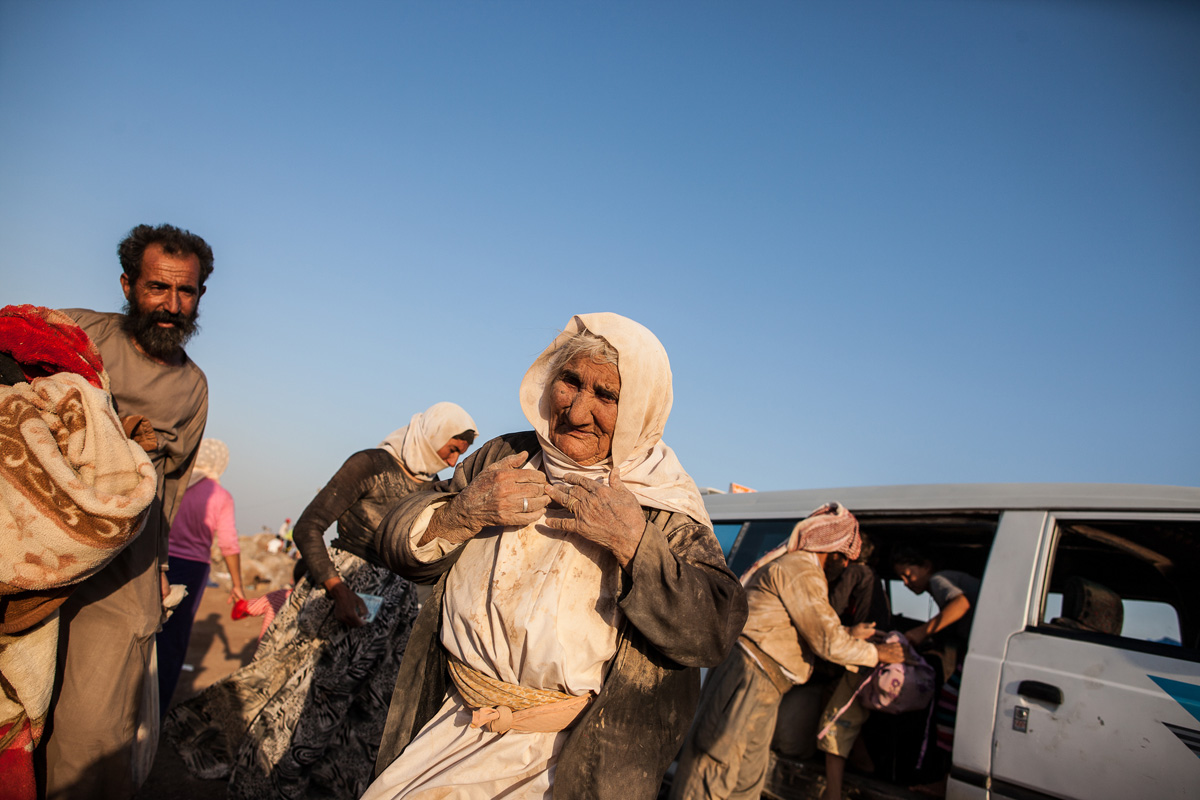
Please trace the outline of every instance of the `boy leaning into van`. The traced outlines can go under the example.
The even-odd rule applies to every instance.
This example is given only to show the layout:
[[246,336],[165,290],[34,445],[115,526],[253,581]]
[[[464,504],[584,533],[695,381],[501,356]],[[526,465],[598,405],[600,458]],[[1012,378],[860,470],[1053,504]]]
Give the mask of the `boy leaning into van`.
[[[942,663],[942,676],[948,675],[936,700],[937,748],[948,756],[952,749],[954,724],[963,659],[981,581],[966,573],[955,570],[935,571],[931,561],[916,549],[900,547],[892,552],[892,566],[897,576],[915,594],[930,593],[940,611],[928,621],[905,632],[906,646],[919,647],[929,655],[937,655]],[[822,716],[818,748],[826,754],[826,788],[821,800],[840,799],[846,760],[874,704],[856,699],[865,688],[867,697],[878,698],[877,686],[863,686],[875,673],[860,671],[844,674]],[[908,661],[915,662],[907,675],[891,676],[892,690],[904,695],[890,698],[892,714],[910,710],[914,702],[924,706],[930,693],[932,672],[920,657],[911,652]],[[943,776],[935,783],[912,788],[944,796],[945,769],[939,769]],[[906,679],[908,686],[899,686]]]

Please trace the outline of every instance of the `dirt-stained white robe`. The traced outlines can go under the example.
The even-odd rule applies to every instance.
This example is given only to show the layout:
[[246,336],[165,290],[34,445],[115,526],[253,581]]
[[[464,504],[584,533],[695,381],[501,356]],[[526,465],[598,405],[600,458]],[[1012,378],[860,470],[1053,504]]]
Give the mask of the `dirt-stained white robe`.
[[[619,568],[612,554],[591,542],[537,523],[526,527],[487,531],[469,542],[447,578],[441,640],[447,651],[474,669],[508,683],[578,695],[600,692],[606,665],[616,651],[619,616],[616,599]],[[391,800],[446,797],[448,787],[455,798],[549,798],[555,758],[567,734],[511,731],[500,735],[469,727],[471,711],[452,688],[438,713],[369,789],[362,800]],[[426,546],[434,558],[442,556],[436,543]],[[424,524],[414,534],[414,542],[424,532]]]

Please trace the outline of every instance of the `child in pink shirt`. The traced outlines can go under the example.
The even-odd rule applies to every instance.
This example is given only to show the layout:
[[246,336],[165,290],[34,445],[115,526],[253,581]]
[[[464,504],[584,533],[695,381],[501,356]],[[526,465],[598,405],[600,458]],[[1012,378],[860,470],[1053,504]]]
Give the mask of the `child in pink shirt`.
[[230,573],[232,584],[229,603],[245,599],[240,570],[240,556],[232,496],[218,482],[228,463],[228,447],[219,440],[205,438],[201,442],[189,484],[170,530],[168,582],[174,584],[184,584],[188,593],[156,636],[161,715],[165,716],[185,660],[193,622],[207,583],[211,564],[210,555],[213,540],[217,541]]

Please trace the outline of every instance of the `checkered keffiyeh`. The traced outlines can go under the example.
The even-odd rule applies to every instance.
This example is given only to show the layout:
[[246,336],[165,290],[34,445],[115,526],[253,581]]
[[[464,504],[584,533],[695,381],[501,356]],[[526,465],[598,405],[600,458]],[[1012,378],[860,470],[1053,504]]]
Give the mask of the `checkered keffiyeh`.
[[751,576],[761,567],[787,553],[802,550],[813,552],[841,552],[851,560],[857,559],[861,549],[861,538],[857,519],[846,507],[835,501],[821,506],[795,525],[787,542],[764,555],[741,576],[743,586],[747,585]]
[[841,503],[833,502],[820,507],[795,526],[788,542],[788,551],[803,550],[814,552],[842,552],[852,561],[858,558],[861,548],[861,540],[857,519]]

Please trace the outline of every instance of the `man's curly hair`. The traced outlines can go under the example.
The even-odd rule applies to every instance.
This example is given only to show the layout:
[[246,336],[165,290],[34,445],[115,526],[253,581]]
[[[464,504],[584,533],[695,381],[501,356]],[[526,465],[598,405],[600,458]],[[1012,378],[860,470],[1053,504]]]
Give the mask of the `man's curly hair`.
[[200,267],[199,281],[201,288],[213,270],[213,252],[203,238],[190,232],[168,224],[162,224],[156,227],[143,224],[132,229],[127,236],[118,246],[117,251],[123,271],[130,281],[135,283],[139,279],[145,249],[152,244],[159,244],[168,255],[194,255],[198,258]]

